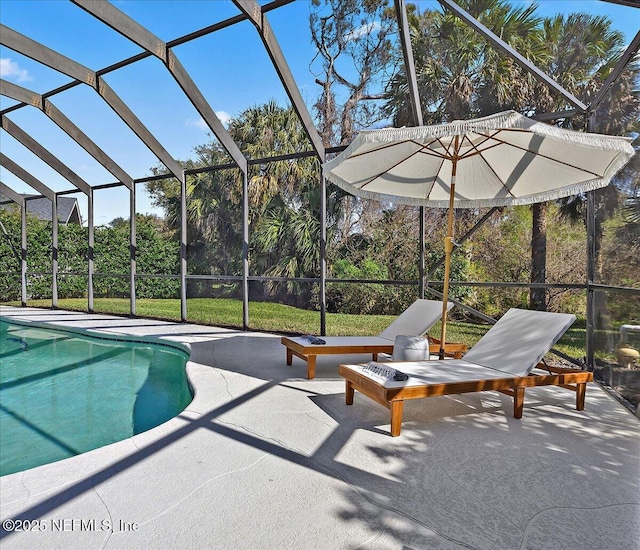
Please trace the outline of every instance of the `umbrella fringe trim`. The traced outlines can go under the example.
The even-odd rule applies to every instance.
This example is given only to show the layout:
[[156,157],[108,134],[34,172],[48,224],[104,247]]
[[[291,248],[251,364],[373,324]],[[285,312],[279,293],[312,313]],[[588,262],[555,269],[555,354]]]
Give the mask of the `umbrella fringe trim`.
[[[456,134],[462,134],[475,131],[520,129],[542,134],[559,139],[569,139],[578,144],[602,150],[609,150],[628,152],[632,148],[630,144],[631,138],[619,136],[605,136],[601,134],[581,132],[557,127],[541,122],[535,121],[515,111],[509,111],[469,121],[454,121],[450,123],[439,125],[397,128],[388,128],[373,130],[362,130],[340,157],[348,156],[356,148],[367,143],[382,143],[404,139],[409,140],[415,139],[451,137]],[[335,159],[326,164],[331,166]]]
[[[483,199],[454,200],[454,209],[470,209],[527,205],[555,200],[595,190],[607,186],[612,176],[605,178],[597,178],[560,188],[538,193],[534,196],[494,198]],[[339,180],[335,180],[330,176],[326,176],[330,181],[351,194],[361,198],[410,206],[424,206],[430,208],[449,208],[449,200],[430,200],[392,195],[358,189]],[[626,162],[619,163],[623,166]]]

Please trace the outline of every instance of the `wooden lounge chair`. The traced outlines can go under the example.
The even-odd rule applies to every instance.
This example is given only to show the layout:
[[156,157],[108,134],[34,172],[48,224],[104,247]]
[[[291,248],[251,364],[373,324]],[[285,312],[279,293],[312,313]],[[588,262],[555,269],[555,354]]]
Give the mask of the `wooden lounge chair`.
[[[312,344],[307,337],[282,337],[281,342],[286,348],[286,355],[287,365],[292,365],[294,355],[307,362],[308,368],[308,379],[315,378],[316,360],[318,355],[354,354],[361,353],[372,353],[373,360],[377,360],[380,353],[392,354],[396,335],[423,336],[439,320],[442,314],[442,302],[430,300],[418,299],[399,316],[382,332],[377,336],[322,336],[323,344]],[[446,343],[445,352],[453,357],[460,357],[467,349],[467,345],[454,343]],[[438,353],[440,341],[432,340],[429,347],[431,353]],[[448,310],[454,305],[449,303]]]
[[[401,428],[404,400],[462,393],[496,390],[514,397],[514,418],[522,418],[525,388],[546,385],[560,386],[576,392],[576,410],[583,410],[587,383],[593,381],[593,373],[574,369],[547,367],[539,362],[576,319],[574,315],[510,309],[469,351],[462,359],[389,363],[385,365],[409,376],[405,381],[396,381],[374,374],[364,365],[340,365],[339,372],[346,380],[346,405],[353,404],[355,389],[391,410],[391,436],[399,436]],[[547,371],[539,374],[531,372],[536,368]]]

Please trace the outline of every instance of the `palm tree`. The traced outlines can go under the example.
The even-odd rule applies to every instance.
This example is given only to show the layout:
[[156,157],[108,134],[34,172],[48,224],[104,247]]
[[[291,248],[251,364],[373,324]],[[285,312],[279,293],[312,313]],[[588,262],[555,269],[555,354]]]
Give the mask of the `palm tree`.
[[[242,268],[242,174],[236,169],[201,172],[187,177],[188,257],[190,273],[239,275]],[[275,220],[274,212],[280,209],[295,210],[306,207],[312,190],[319,188],[319,175],[317,163],[313,157],[261,163],[250,167],[249,194],[249,206],[251,263],[253,272],[267,275],[284,270],[277,265],[284,263],[286,255],[280,254],[279,247],[285,246],[282,241],[272,242],[267,239],[252,237],[260,231],[262,236],[267,220]],[[228,132],[248,159],[253,159],[284,155],[312,149],[294,109],[279,107],[273,100],[266,104],[249,108],[230,122]],[[165,209],[169,225],[175,229],[179,228],[180,205],[179,185],[171,180],[148,183],[147,188],[157,204]],[[216,140],[194,148],[196,158],[183,163],[185,170],[230,163],[230,157]],[[309,246],[303,247],[304,253],[309,254]],[[316,236],[314,244],[320,242]]]
[[[525,111],[530,109],[539,85],[533,78],[510,58],[491,46],[482,36],[454,15],[446,11],[427,11],[420,15],[413,8],[408,14],[422,108],[427,122],[436,123],[487,115],[507,109]],[[462,8],[519,52],[535,62],[548,56],[542,39],[541,26],[542,19],[535,14],[537,6],[533,4],[518,8],[503,0],[467,0],[459,2]],[[401,69],[388,84],[387,112],[393,115],[396,126],[411,123],[405,74]],[[534,282],[545,280],[546,216],[542,206],[534,209],[534,232],[531,275]],[[531,301],[536,309],[545,309],[545,289],[531,289]]]
[[[250,267],[252,274],[270,277],[317,277],[320,271],[320,227],[319,223],[320,191],[320,178],[319,165],[314,156],[305,158],[291,159],[268,162],[250,166],[249,197]],[[286,155],[311,150],[311,144],[297,115],[291,107],[284,108],[271,101],[265,104],[249,108],[229,124],[229,133],[247,158],[254,159]],[[307,306],[311,300],[312,292],[311,285],[272,281],[265,285],[253,284],[252,294],[263,298],[266,294],[291,305]],[[228,218],[235,211],[236,226],[241,229],[239,213],[242,183],[236,173],[236,181],[222,190],[221,196],[227,201],[222,210]],[[231,237],[242,237],[236,231]],[[241,258],[236,251],[235,258]]]
[[[313,150],[311,144],[298,117],[292,107],[280,107],[272,100],[265,104],[249,108],[230,122],[229,133],[247,158],[259,159]],[[251,211],[251,219],[262,214],[276,196],[280,196],[285,203],[292,204],[298,200],[301,182],[308,185],[310,180],[319,181],[316,162],[312,157],[303,159],[268,162],[252,166],[249,184],[249,200]]]
[[[448,11],[430,10],[420,13],[412,7],[408,14],[421,105],[426,123],[437,123],[491,114],[507,109],[519,110],[528,104],[535,82],[509,58],[495,49],[472,28]],[[518,8],[504,0],[462,0],[457,3],[480,22],[524,55],[536,56],[541,50],[539,26],[541,19],[535,15],[536,4]],[[410,124],[406,75],[402,67],[391,79],[387,87],[386,111],[393,119],[396,126]]]
[[[187,233],[187,256],[188,270],[190,274],[213,274],[238,275],[241,271],[242,228],[241,217],[237,213],[241,202],[242,184],[235,169],[211,172],[201,172],[186,177]],[[146,184],[147,191],[152,198],[154,205],[162,208],[165,213],[165,223],[175,239],[179,239],[181,209],[180,202],[180,185],[174,178],[153,181]],[[197,157],[180,163],[185,170],[194,170],[205,167],[229,164],[232,160],[217,141],[194,148]],[[164,172],[164,167],[156,167],[151,170],[158,175]]]
[[[624,206],[625,212],[625,217],[628,223],[635,226],[635,233],[638,234],[640,227],[640,152],[640,135],[636,132],[637,136],[633,145],[636,147],[636,153],[619,175],[620,180],[627,182],[626,189],[626,197]],[[640,234],[636,242],[636,248],[640,250]]]
[[[426,121],[434,123],[484,115],[510,108],[528,113],[560,111],[569,107],[564,99],[525,73],[508,58],[486,44],[479,34],[451,15],[437,11],[426,11],[422,15],[411,9],[409,16],[419,89]],[[535,15],[536,4],[516,10],[509,4],[500,0],[467,0],[459,3],[470,14],[551,76],[573,94],[587,103],[593,99],[621,54],[624,43],[623,36],[611,28],[611,22],[605,17],[575,14],[542,20]],[[639,73],[637,65],[631,65],[601,105],[597,113],[600,133],[623,134],[638,117],[640,96],[636,85]],[[533,205],[531,282],[545,282],[546,260],[546,204]],[[410,123],[406,89],[406,77],[401,70],[389,83],[387,108],[397,126]],[[617,196],[614,191],[600,192],[598,221],[609,214]],[[546,292],[542,289],[530,289],[530,306],[535,309],[546,309]],[[586,121],[576,118],[556,122],[577,129],[584,128]],[[578,204],[573,204],[574,214],[581,212]]]
[[[566,17],[559,15],[544,21],[544,40],[549,48],[549,64],[541,66],[552,77],[577,97],[587,104],[593,99],[617,62],[624,49],[625,43],[623,35],[612,28],[609,18],[580,14],[572,14]],[[596,128],[588,128],[585,120],[576,118],[557,122],[561,125],[615,135],[629,133],[640,114],[640,90],[636,89],[640,74],[640,65],[632,62],[596,111]],[[602,280],[602,262],[601,253],[604,221],[616,213],[620,205],[621,194],[616,185],[617,179],[607,187],[594,192],[595,206],[595,241],[594,246],[596,273],[596,280]],[[561,212],[564,218],[574,222],[584,222],[586,218],[586,196],[579,195],[561,203]],[[549,94],[541,96],[540,104],[546,111],[558,111],[567,107],[562,99]]]

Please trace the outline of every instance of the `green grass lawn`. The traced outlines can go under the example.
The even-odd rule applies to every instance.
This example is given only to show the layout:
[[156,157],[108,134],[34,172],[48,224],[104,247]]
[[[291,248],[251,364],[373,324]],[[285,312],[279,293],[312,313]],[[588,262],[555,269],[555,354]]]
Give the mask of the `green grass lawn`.
[[[319,334],[320,322],[320,312],[304,310],[282,304],[263,302],[250,302],[249,323],[251,329],[276,333],[293,334]],[[224,299],[199,298],[187,300],[188,321],[192,323],[242,328],[242,302],[238,300]],[[385,315],[361,315],[328,313],[326,317],[327,335],[375,335],[385,329],[396,316]],[[136,304],[136,316],[180,321],[180,301],[176,299],[137,299]],[[447,341],[464,343],[471,347],[487,332],[491,325],[451,321],[447,325]],[[578,320],[556,345],[556,349],[574,358],[582,358],[585,354],[585,320]],[[95,298],[94,307],[95,312],[129,316],[130,309],[129,299],[107,298]],[[79,311],[86,311],[87,305],[86,297],[75,299],[59,299],[58,308]],[[51,300],[29,300],[28,306],[47,308],[51,307]],[[440,322],[429,331],[430,336],[438,338],[440,334]],[[21,305],[18,303],[10,303],[6,305]]]

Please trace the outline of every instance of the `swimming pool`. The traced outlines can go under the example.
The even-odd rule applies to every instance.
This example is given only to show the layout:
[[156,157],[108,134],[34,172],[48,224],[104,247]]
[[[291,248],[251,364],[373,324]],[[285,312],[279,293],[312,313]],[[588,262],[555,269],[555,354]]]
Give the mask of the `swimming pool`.
[[179,349],[163,345],[96,338],[73,333],[9,323],[0,319],[0,475],[5,475],[79,454],[127,438],[156,426],[179,414],[190,402],[192,398],[185,371],[188,355]]

